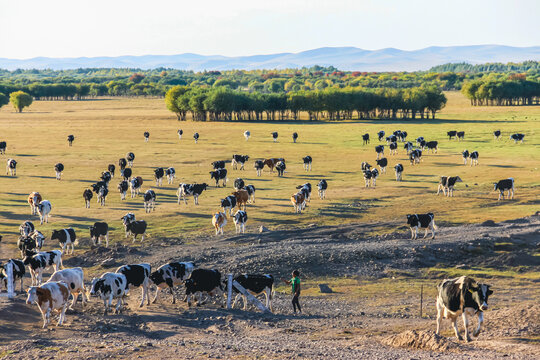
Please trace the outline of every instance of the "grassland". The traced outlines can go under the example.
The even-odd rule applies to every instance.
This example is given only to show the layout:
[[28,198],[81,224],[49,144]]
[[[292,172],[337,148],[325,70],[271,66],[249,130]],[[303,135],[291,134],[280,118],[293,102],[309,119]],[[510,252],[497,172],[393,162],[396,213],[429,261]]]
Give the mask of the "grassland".
[[[103,99],[88,101],[39,101],[21,115],[8,106],[0,109],[0,139],[8,142],[8,150],[3,159],[10,157],[18,160],[17,177],[0,176],[0,234],[4,235],[4,243],[15,244],[20,222],[30,219],[39,225],[39,219],[31,215],[25,198],[32,191],[38,191],[54,205],[50,223],[37,227],[48,236],[55,229],[70,226],[88,239],[87,228],[95,221],[107,221],[112,228],[111,241],[124,241],[120,217],[128,211],[134,211],[138,218],[148,220],[150,239],[188,237],[192,234],[213,234],[209,218],[218,208],[220,199],[231,193],[233,179],[240,177],[257,188],[256,203],[248,207],[248,232],[262,224],[270,228],[302,227],[311,224],[338,224],[350,222],[373,222],[381,220],[402,220],[407,213],[434,211],[438,224],[470,223],[491,219],[497,221],[526,216],[538,210],[540,202],[540,107],[473,107],[458,93],[448,93],[448,105],[436,120],[372,120],[345,122],[271,122],[257,123],[235,122],[177,122],[174,115],[167,111],[162,99]],[[116,164],[129,151],[136,153],[133,174],[144,178],[143,190],[154,188],[153,168],[174,166],[178,174],[174,184],[157,189],[157,208],[153,214],[144,214],[142,197],[121,201],[116,188],[118,176],[112,181],[106,207],[100,207],[92,200],[92,209],[85,209],[81,193],[112,163]],[[408,131],[410,140],[419,136],[439,141],[439,154],[427,155],[419,166],[410,166],[404,150],[400,147],[398,156],[385,155],[389,158],[388,173],[379,177],[376,188],[366,189],[359,168],[362,161],[375,162],[376,131],[390,132],[398,129]],[[296,186],[309,181],[314,185],[321,177],[329,181],[327,199],[322,201],[314,196],[305,214],[294,214],[289,198]],[[250,155],[245,171],[233,170],[228,166],[230,184],[225,188],[215,188],[209,180],[210,162],[230,158],[233,153]],[[177,204],[175,192],[179,182],[207,182],[213,186],[200,197],[200,206]],[[252,159],[283,156],[287,161],[286,177],[280,178],[266,170],[259,179],[252,167]],[[436,197],[435,192],[440,175],[459,175],[465,182],[458,184],[454,198]],[[497,202],[492,182],[508,177],[516,178],[516,199]],[[480,151],[479,167],[463,166],[460,153],[464,148]],[[448,130],[466,131],[465,142],[449,141],[445,135]],[[402,183],[395,182],[392,166],[400,162],[406,167]],[[312,173],[303,172],[301,157],[311,155],[314,160]],[[526,134],[525,143],[516,145],[507,138],[513,131]],[[61,161],[66,167],[61,181],[55,180],[53,166]],[[363,147],[361,135],[367,132],[372,136],[371,144]],[[499,128],[503,133],[502,140],[495,142],[491,133]],[[66,138],[69,133],[76,137],[73,147],[68,147]],[[247,143],[241,134],[248,128],[253,136]],[[278,143],[272,142],[270,131],[279,131]],[[191,137],[194,132],[200,132],[201,138],[196,145]],[[299,132],[299,143],[292,143],[291,133]],[[184,138],[180,141],[175,131],[179,128],[184,129]],[[144,143],[143,131],[150,131],[150,142]],[[235,231],[232,222],[225,227],[227,232]]]

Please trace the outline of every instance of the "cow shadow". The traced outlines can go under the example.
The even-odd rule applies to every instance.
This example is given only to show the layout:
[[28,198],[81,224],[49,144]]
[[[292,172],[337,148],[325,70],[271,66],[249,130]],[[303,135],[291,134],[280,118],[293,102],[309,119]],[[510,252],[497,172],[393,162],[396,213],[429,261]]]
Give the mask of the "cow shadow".
[[0,211],[0,216],[9,219],[23,221],[30,220],[28,219],[32,217],[32,215],[23,214],[19,214],[9,211]]
[[486,165],[490,167],[505,168],[519,168],[519,166],[511,165],[507,165],[491,164]]
[[28,177],[36,178],[47,179],[56,179],[56,177],[55,176],[51,176],[35,175],[28,175]]

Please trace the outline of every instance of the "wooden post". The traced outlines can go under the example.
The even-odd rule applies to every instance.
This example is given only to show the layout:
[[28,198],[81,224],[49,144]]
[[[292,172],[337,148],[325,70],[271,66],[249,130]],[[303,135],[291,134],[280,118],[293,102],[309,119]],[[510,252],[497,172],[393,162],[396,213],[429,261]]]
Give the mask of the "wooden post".
[[421,286],[420,303],[420,318],[422,318],[423,303],[423,283]]
[[265,306],[254,296],[250,293],[240,284],[236,281],[231,282],[233,283],[234,287],[247,297],[248,300],[254,304],[263,312],[267,313],[271,313],[271,311]]
[[8,298],[11,299],[14,297],[14,286],[13,267],[13,263],[12,261],[8,261],[5,267],[6,271],[7,279],[7,286]]
[[227,283],[227,309],[231,309],[232,292],[233,274],[228,274],[227,277],[228,278]]

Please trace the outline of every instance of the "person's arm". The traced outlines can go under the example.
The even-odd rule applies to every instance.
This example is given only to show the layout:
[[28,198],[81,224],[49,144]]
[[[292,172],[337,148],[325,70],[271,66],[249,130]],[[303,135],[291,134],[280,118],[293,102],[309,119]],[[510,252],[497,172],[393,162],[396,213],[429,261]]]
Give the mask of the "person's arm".
[[289,285],[291,284],[291,281],[287,280],[283,278],[281,278],[282,281]]

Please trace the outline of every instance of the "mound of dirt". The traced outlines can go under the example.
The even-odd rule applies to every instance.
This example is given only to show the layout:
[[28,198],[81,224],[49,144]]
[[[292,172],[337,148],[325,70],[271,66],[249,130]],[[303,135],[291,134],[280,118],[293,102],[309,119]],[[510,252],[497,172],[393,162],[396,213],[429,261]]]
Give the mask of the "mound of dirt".
[[491,337],[521,337],[538,336],[540,333],[540,304],[536,303],[519,304],[501,309],[485,312],[485,325],[482,332]]
[[383,344],[395,347],[416,349],[442,352],[455,350],[458,348],[458,344],[442,336],[436,334],[432,331],[423,331],[409,330],[399,334],[390,336],[386,338],[382,341]]

